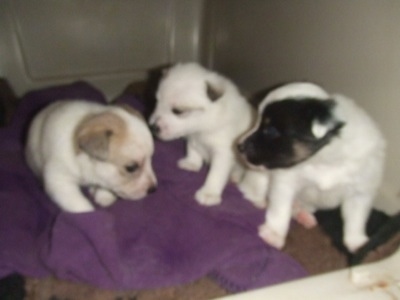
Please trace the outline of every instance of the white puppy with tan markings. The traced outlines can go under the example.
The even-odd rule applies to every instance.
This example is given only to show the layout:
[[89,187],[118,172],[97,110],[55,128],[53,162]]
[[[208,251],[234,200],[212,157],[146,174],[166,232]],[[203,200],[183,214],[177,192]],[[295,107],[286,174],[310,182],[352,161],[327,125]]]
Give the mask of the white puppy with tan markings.
[[144,120],[139,113],[131,108],[114,105],[103,105],[81,100],[72,101],[58,101],[49,105],[37,114],[32,122],[29,130],[26,148],[26,159],[32,170],[43,180],[45,190],[55,203],[68,212],[78,213],[93,211],[94,207],[81,191],[80,186],[89,186],[96,203],[102,206],[109,206],[119,197],[133,200],[142,198],[155,190],[157,182],[150,162],[154,151],[152,136]]
[[317,209],[326,209],[340,206],[344,225],[344,243],[349,250],[354,252],[368,240],[366,233],[366,223],[381,180],[385,154],[385,140],[373,120],[353,101],[342,95],[331,95],[318,85],[305,82],[296,82],[284,85],[273,90],[266,96],[259,107],[257,125],[244,136],[238,147],[249,164],[256,168],[268,170],[271,177],[271,183],[269,193],[269,205],[266,215],[266,221],[259,229],[259,235],[268,243],[278,248],[284,246],[292,216],[306,227],[312,227],[318,224],[313,214]]
[[183,137],[187,138],[187,151],[186,156],[178,161],[178,166],[183,169],[197,172],[205,162],[210,165],[206,180],[202,187],[196,192],[195,198],[201,205],[215,205],[221,203],[221,194],[229,178],[237,182],[241,181],[239,186],[246,196],[257,206],[264,206],[266,188],[268,180],[267,176],[258,172],[250,171],[242,180],[245,170],[243,165],[238,161],[235,146],[236,139],[251,126],[253,121],[253,111],[250,105],[231,81],[217,73],[206,69],[196,63],[180,63],[167,70],[160,83],[156,94],[157,102],[155,110],[149,120],[153,133],[163,140],[171,140]]

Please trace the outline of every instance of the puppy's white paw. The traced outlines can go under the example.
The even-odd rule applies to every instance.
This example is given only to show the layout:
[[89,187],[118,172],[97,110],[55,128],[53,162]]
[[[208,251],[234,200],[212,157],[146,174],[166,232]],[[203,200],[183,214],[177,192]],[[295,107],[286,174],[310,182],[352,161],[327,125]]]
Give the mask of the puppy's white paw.
[[220,204],[222,200],[221,197],[221,195],[211,192],[203,188],[201,188],[196,192],[195,197],[196,201],[200,204],[206,206],[211,206]]
[[100,188],[93,187],[89,190],[93,197],[95,202],[101,206],[105,207],[109,206],[115,202],[117,198],[114,194],[107,190]]
[[279,234],[275,231],[269,227],[267,223],[262,224],[264,225],[259,226],[258,230],[259,229],[258,233],[261,238],[268,244],[278,249],[282,249],[285,243],[285,237]]
[[186,157],[179,160],[178,161],[178,167],[185,170],[192,171],[196,172],[200,170],[202,165],[197,162],[191,160]]
[[347,237],[344,238],[344,244],[345,244],[347,249],[352,253],[354,253],[360,248],[369,240],[367,236],[365,235],[359,234],[361,235],[354,235]]

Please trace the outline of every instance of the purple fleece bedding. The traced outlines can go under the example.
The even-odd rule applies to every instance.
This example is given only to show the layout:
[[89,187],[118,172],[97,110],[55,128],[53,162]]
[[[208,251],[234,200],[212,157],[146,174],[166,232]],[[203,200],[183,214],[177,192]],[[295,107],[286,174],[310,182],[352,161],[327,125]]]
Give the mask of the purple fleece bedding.
[[[245,290],[303,277],[307,273],[296,261],[262,242],[257,235],[257,227],[263,220],[264,212],[255,208],[243,198],[231,183],[225,190],[222,204],[215,207],[200,207],[192,197],[203,182],[206,174],[205,169],[198,173],[192,173],[176,168],[176,161],[184,155],[184,145],[182,141],[170,142],[156,142],[156,150],[153,162],[159,184],[157,192],[140,201],[118,201],[111,207],[84,214],[73,214],[62,212],[50,200],[43,191],[40,183],[25,165],[23,155],[23,142],[28,122],[38,109],[55,100],[79,98],[91,101],[104,102],[104,96],[97,90],[83,81],[69,85],[49,88],[31,92],[24,96],[11,124],[0,131],[0,278],[14,272],[36,277],[52,275],[62,279],[83,282],[106,288],[128,289],[151,288],[187,283],[206,275],[212,276],[230,290]],[[131,96],[124,96],[118,100],[141,109],[141,102]]]

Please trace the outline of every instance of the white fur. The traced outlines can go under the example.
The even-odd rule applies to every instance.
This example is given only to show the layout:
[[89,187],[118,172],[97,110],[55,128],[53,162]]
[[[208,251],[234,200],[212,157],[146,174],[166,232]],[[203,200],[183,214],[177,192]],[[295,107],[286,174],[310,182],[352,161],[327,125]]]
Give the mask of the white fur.
[[[208,70],[195,63],[187,63],[176,65],[167,71],[159,86],[157,93],[157,106],[150,119],[150,124],[158,126],[160,130],[159,137],[164,140],[170,140],[183,137],[187,138],[187,153],[185,157],[178,161],[178,167],[197,172],[202,166],[204,162],[211,165],[204,185],[196,192],[195,197],[198,202],[203,205],[215,205],[221,203],[221,194],[230,176],[236,181],[241,181],[244,171],[243,166],[238,162],[234,149],[236,139],[252,125],[253,111],[250,105],[230,80],[214,72]],[[239,186],[246,196],[258,206],[264,206],[268,177],[261,173],[249,170],[244,177]],[[222,94],[220,98],[212,102],[207,95],[206,90],[207,82]],[[188,111],[178,116],[172,112],[172,108],[181,108]],[[252,176],[264,183],[257,186],[251,181]]]
[[299,98],[306,97],[324,100],[329,98],[329,94],[321,87],[313,83],[309,82],[293,82],[284,85],[284,86],[275,89],[270,92],[260,104],[259,108],[259,112],[264,110],[265,106],[273,102],[288,98]]
[[[154,151],[153,140],[145,122],[140,118],[117,106],[107,106],[78,100],[73,101],[58,101],[43,109],[34,119],[29,130],[26,151],[26,158],[29,165],[36,174],[43,180],[45,190],[49,195],[63,210],[76,213],[93,211],[94,207],[80,190],[80,186],[92,186],[89,190],[98,204],[104,206],[112,204],[118,196],[128,199],[138,199],[144,197],[150,187],[156,185],[156,179],[151,166],[151,157]],[[111,149],[116,157],[116,161],[100,161],[91,157],[84,151],[77,151],[74,138],[77,127],[86,117],[110,111],[124,121],[127,130],[127,135],[119,149]],[[134,161],[140,162],[142,166],[135,174],[127,174],[124,170],[125,164]]]
[[[344,223],[344,242],[349,251],[354,251],[360,247],[368,240],[365,230],[366,224],[376,193],[381,181],[385,154],[385,140],[373,120],[352,100],[340,95],[329,95],[318,86],[310,83],[297,83],[284,86],[267,96],[261,104],[263,108],[270,102],[282,100],[286,97],[309,96],[323,99],[329,97],[337,102],[334,112],[337,119],[346,123],[338,137],[333,138],[331,142],[310,158],[299,164],[287,169],[270,170],[271,182],[269,194],[269,206],[266,216],[266,221],[259,229],[260,236],[268,243],[278,248],[284,246],[292,215],[300,214],[300,219],[304,220],[304,212],[308,214],[306,218],[305,225],[311,226],[317,223],[312,215],[315,210],[340,206]],[[324,130],[316,126],[315,133],[320,136]]]

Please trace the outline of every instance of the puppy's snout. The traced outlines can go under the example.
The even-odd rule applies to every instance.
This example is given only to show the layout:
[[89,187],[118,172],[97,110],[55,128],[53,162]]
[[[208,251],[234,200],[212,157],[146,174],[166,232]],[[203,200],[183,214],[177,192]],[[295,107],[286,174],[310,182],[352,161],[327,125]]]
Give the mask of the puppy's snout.
[[157,190],[157,186],[155,185],[153,185],[149,187],[147,191],[147,194],[151,194],[155,192]]
[[151,124],[150,123],[150,127],[149,125],[151,133],[155,136],[158,136],[160,132],[160,127],[155,123]]

